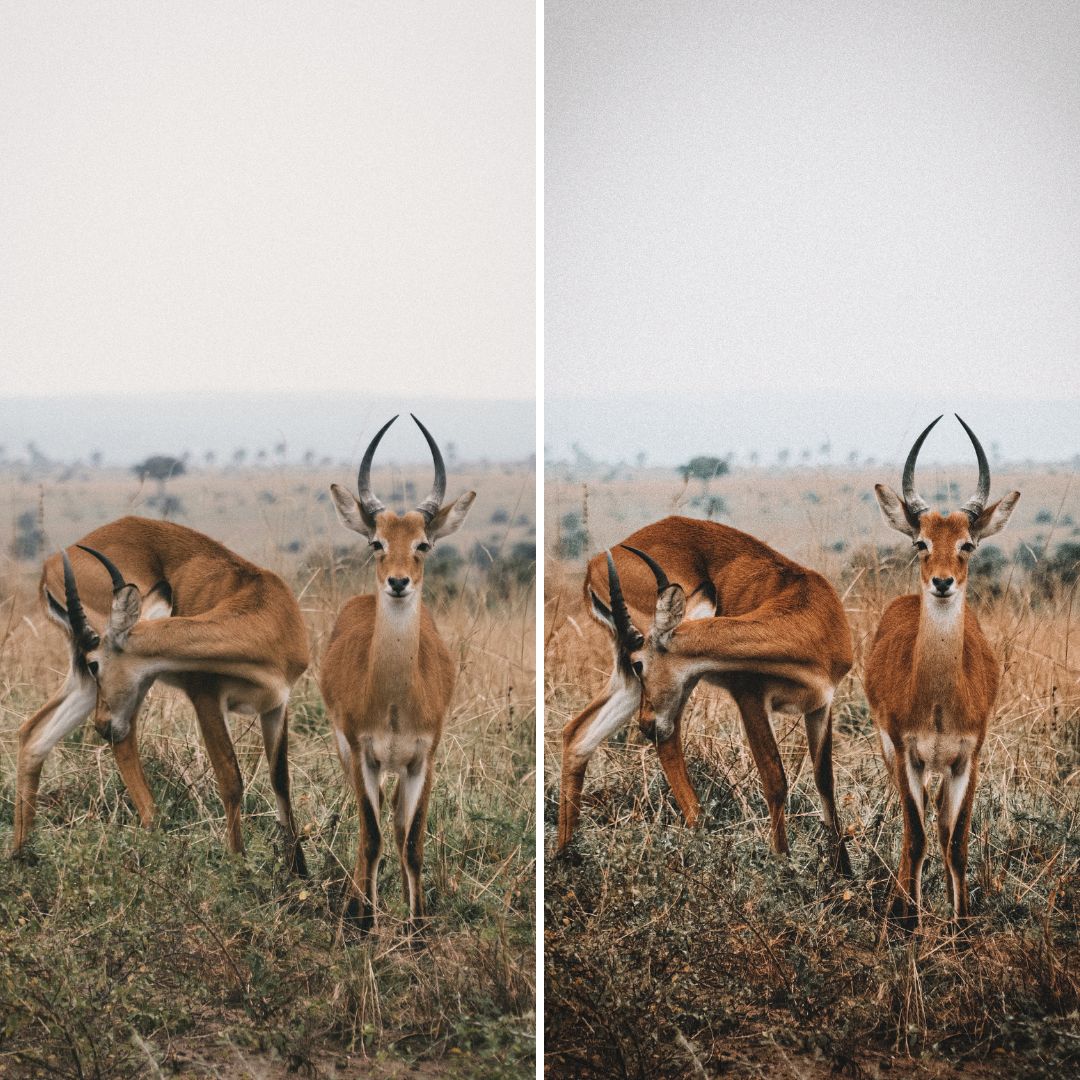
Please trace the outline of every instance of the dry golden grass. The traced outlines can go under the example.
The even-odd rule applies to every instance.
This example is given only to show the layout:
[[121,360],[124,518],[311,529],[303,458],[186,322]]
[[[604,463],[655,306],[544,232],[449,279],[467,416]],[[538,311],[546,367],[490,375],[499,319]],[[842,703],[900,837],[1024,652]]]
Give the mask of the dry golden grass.
[[[140,747],[159,810],[159,828],[141,830],[109,755],[89,725],[58,746],[45,765],[31,863],[0,860],[0,1075],[139,1076],[177,1068],[195,1075],[354,1075],[361,1069],[388,1076],[414,1066],[424,1075],[517,1075],[532,1068],[534,1013],[535,736],[534,590],[510,576],[499,579],[471,560],[426,595],[458,665],[457,685],[438,760],[423,873],[433,924],[430,947],[417,953],[406,946],[401,882],[388,821],[378,934],[366,942],[340,924],[345,878],[355,856],[358,822],[355,800],[346,793],[317,686],[318,663],[338,610],[348,596],[371,588],[370,567],[334,559],[334,548],[356,549],[345,529],[323,529],[327,508],[296,493],[289,512],[241,495],[273,486],[273,478],[252,473],[202,479],[202,489],[184,494],[186,523],[229,538],[238,552],[274,565],[296,587],[312,640],[313,664],[294,689],[291,705],[290,763],[296,814],[303,830],[311,880],[296,881],[285,875],[257,722],[233,716],[231,726],[246,787],[243,826],[248,852],[240,859],[225,855],[223,816],[210,763],[187,701],[165,687],[152,690],[140,726]],[[17,726],[59,685],[66,667],[65,645],[37,608],[35,567],[6,560],[0,573],[0,834],[10,843]],[[522,470],[453,479],[479,488],[475,519],[456,539],[467,554],[478,541],[494,554],[530,529],[533,479]],[[51,535],[64,543],[92,527],[88,510],[73,522],[62,507],[100,504],[110,517],[124,511],[115,503],[135,482],[116,476],[100,491],[60,501],[46,488],[45,518]],[[232,502],[231,530],[199,519],[191,508]],[[514,512],[509,523],[491,524],[489,515],[501,505]],[[306,537],[302,551],[280,550],[294,536]],[[275,478],[282,490],[299,486],[294,477]]]
[[[1080,843],[1075,830],[1080,808],[1080,609],[1075,586],[1031,593],[1029,575],[1013,566],[974,590],[980,619],[1005,668],[1000,694],[982,759],[969,866],[975,917],[971,935],[958,939],[950,927],[936,844],[926,867],[924,931],[910,942],[885,929],[884,907],[899,853],[900,808],[888,785],[860,681],[863,657],[886,603],[914,585],[909,550],[899,543],[892,559],[875,550],[892,542],[883,524],[839,553],[832,544],[872,510],[856,497],[869,478],[837,472],[811,486],[805,476],[739,474],[723,479],[731,521],[828,574],[844,598],[856,644],[856,664],[836,700],[836,784],[856,874],[850,883],[832,877],[800,717],[778,717],[777,733],[791,785],[789,828],[793,851],[786,863],[768,854],[768,815],[734,704],[724,694],[699,689],[688,704],[687,755],[705,814],[700,830],[685,830],[652,752],[632,731],[593,757],[574,860],[545,860],[546,1047],[549,1075],[747,1075],[874,1075],[891,1066],[893,1075],[1063,1075],[1078,1062],[1075,1034],[1080,997]],[[610,670],[609,643],[582,608],[580,562],[547,559],[545,591],[545,825],[550,838],[556,820],[561,726],[601,688]],[[682,481],[652,478],[637,505],[632,482],[589,485],[585,500],[594,549],[673,509]],[[1012,543],[1050,534],[1054,526],[1032,520],[1041,505],[1053,505],[1058,523],[1068,513],[1080,521],[1080,489],[1069,476],[997,477],[995,492],[1014,481],[1030,504]],[[548,488],[548,553],[554,549],[566,492]],[[805,487],[821,497],[792,509],[791,495]]]

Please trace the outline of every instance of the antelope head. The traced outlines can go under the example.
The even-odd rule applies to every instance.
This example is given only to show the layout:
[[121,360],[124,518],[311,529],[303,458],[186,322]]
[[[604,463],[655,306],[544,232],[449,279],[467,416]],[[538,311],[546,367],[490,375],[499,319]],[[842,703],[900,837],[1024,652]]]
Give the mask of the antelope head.
[[688,661],[671,649],[673,636],[686,615],[686,593],[681,585],[670,582],[660,565],[646,553],[628,545],[620,545],[646,563],[656,579],[657,596],[652,623],[644,634],[634,626],[611,553],[607,553],[610,608],[606,615],[615,632],[620,664],[627,666],[640,683],[642,691],[638,724],[645,736],[662,742],[672,736],[676,718],[697,681]]
[[990,474],[987,459],[979,440],[965,422],[956,415],[973,444],[979,468],[977,491],[958,511],[943,515],[931,509],[914,488],[914,469],[921,446],[941,416],[926,427],[913,444],[906,461],[902,478],[902,497],[883,484],[874,486],[884,519],[893,528],[910,537],[918,553],[922,586],[928,602],[943,606],[958,597],[962,599],[966,588],[969,561],[982,539],[994,535],[1004,528],[1020,496],[1015,490],[987,507],[990,491]]
[[66,611],[49,598],[50,606],[70,627],[76,658],[76,666],[85,670],[98,685],[94,721],[98,733],[109,742],[120,742],[129,735],[132,719],[155,676],[144,660],[128,648],[131,634],[141,619],[160,618],[172,613],[172,596],[170,587],[163,581],[154,586],[144,599],[138,586],[127,582],[114,563],[103,554],[87,546],[77,546],[101,562],[109,574],[113,590],[111,610],[104,633],[100,634],[91,626],[79,595],[75,574],[66,551],[62,553]]
[[446,474],[443,458],[433,437],[416,417],[412,416],[428,444],[434,462],[435,478],[431,492],[415,509],[399,515],[385,507],[372,491],[370,479],[371,465],[381,438],[398,416],[394,416],[375,434],[362,459],[358,475],[358,499],[340,485],[332,484],[331,491],[338,517],[346,527],[365,537],[374,553],[379,596],[392,604],[402,604],[419,596],[422,587],[425,559],[436,541],[457,531],[464,521],[475,498],[475,492],[470,490],[445,507]]

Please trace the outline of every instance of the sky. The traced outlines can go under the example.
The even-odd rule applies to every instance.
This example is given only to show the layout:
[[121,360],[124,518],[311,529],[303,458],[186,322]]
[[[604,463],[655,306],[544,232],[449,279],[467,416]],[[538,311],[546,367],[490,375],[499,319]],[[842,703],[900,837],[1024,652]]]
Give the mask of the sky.
[[339,395],[525,400],[535,397],[535,12],[531,4],[479,0],[294,4],[106,2],[91,5],[5,0],[0,15],[0,397],[100,394],[332,392]]
[[557,457],[574,441],[606,458],[620,442],[667,462],[696,440],[697,453],[739,445],[763,453],[827,438],[844,450],[854,421],[860,451],[894,456],[938,413],[955,411],[1015,455],[1065,459],[1080,451],[1080,16],[1080,6],[1066,3],[878,3],[674,2],[661,5],[607,0],[549,0],[546,6],[545,211],[545,441]]

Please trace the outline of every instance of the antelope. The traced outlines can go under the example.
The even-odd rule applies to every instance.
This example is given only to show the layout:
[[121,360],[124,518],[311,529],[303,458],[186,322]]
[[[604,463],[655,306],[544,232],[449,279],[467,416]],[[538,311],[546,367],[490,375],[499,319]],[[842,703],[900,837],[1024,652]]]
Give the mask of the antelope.
[[579,819],[585,770],[598,745],[637,713],[640,730],[655,745],[663,770],[688,827],[699,821],[700,807],[688,773],[682,746],[682,714],[688,698],[699,681],[726,689],[736,700],[770,813],[772,850],[781,855],[788,852],[785,812],[787,780],[769,716],[774,711],[803,712],[816,785],[821,799],[825,823],[834,838],[833,864],[838,873],[851,874],[834,797],[831,706],[835,688],[852,666],[852,641],[842,604],[824,577],[793,562],[752,536],[721,524],[673,516],[640,529],[614,550],[590,560],[583,585],[586,608],[612,635],[614,665],[608,686],[564,727],[557,853],[567,850]]
[[978,758],[997,693],[1000,666],[965,598],[969,563],[981,540],[1003,530],[1021,494],[1015,490],[989,507],[990,473],[984,450],[968,425],[956,416],[973,444],[979,468],[977,491],[958,511],[945,515],[932,511],[914,488],[914,470],[919,451],[941,415],[921,432],[909,452],[902,475],[902,497],[881,483],[874,487],[885,522],[911,539],[919,558],[921,592],[896,598],[883,613],[866,667],[864,686],[879,732],[884,762],[901,798],[903,818],[902,852],[891,915],[908,932],[918,927],[926,840],[924,824],[931,773],[942,776],[937,798],[938,828],[949,900],[958,925],[970,915],[966,870],[972,808],[978,773]]
[[388,510],[372,491],[369,473],[376,449],[396,415],[377,432],[362,458],[358,475],[358,499],[337,484],[330,485],[334,504],[342,524],[367,539],[375,560],[376,593],[351,597],[339,613],[322,667],[320,685],[332,723],[341,764],[360,808],[358,852],[345,917],[365,935],[374,927],[382,843],[380,820],[383,784],[390,772],[397,776],[393,799],[395,833],[411,933],[418,936],[424,929],[425,909],[421,877],[427,814],[434,773],[433,761],[455,681],[455,665],[421,596],[425,560],[436,541],[460,529],[476,496],[472,490],[445,507],[446,473],[439,447],[424,425],[413,416],[429,447],[436,475],[430,495],[413,510],[400,515]]
[[50,557],[44,565],[40,589],[45,612],[66,634],[71,661],[65,683],[55,696],[24,722],[19,730],[13,855],[23,850],[32,829],[43,762],[52,748],[93,713],[96,730],[111,746],[118,769],[145,828],[154,824],[155,806],[137,751],[138,712],[149,689],[156,680],[183,690],[193,706],[216,776],[226,816],[226,843],[232,853],[244,851],[239,817],[243,783],[225,717],[231,711],[259,715],[279,823],[287,837],[289,862],[296,873],[306,875],[306,866],[291,807],[289,774],[287,706],[291,688],[310,662],[305,631],[297,601],[280,577],[251,563],[201,533],[171,522],[125,517],[90,532],[77,546]]

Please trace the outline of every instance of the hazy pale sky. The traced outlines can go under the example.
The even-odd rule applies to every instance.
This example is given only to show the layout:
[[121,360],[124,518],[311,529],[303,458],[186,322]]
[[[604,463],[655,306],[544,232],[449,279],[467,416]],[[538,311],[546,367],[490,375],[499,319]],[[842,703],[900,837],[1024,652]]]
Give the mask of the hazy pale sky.
[[[1080,10],[1076,3],[804,2],[628,3],[623,0],[549,0],[546,6],[546,394],[567,399],[661,393],[696,404],[709,394],[735,409],[778,388],[792,398],[809,389],[822,413],[814,429],[837,433],[844,423],[840,404],[830,412],[830,393],[897,401],[887,445],[900,446],[938,412],[979,413],[979,402],[1020,402],[1014,423],[1025,425],[1024,403],[1080,398]],[[677,406],[628,429],[628,441],[657,453],[682,420]],[[984,434],[1024,453],[1017,430]],[[1070,453],[1080,449],[1080,414],[1067,440]],[[915,395],[937,411],[905,408]],[[549,433],[559,431],[560,417],[548,407]]]
[[0,395],[99,392],[262,390],[531,399],[535,382],[535,10],[528,2],[218,3],[107,2],[90,4],[4,1],[0,10]]

